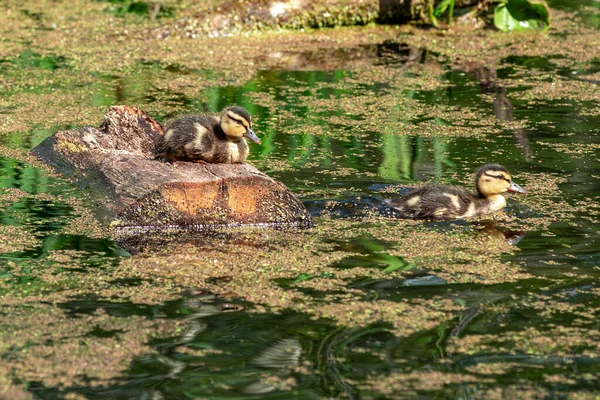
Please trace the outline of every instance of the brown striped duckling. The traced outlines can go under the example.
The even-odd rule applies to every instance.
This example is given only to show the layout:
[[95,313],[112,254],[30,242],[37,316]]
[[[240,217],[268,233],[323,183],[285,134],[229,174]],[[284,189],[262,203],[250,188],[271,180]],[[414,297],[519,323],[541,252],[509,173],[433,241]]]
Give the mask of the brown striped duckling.
[[157,140],[155,154],[157,158],[173,162],[178,160],[183,161],[217,163],[239,163],[244,162],[250,150],[244,138],[248,138],[254,142],[260,144],[260,140],[252,129],[251,116],[246,109],[238,106],[224,108],[219,117],[212,115],[188,115],[175,120],[168,125],[164,135]]
[[406,195],[391,201],[391,206],[399,210],[402,215],[409,218],[450,219],[464,218],[491,213],[503,209],[506,205],[506,201],[502,193],[507,192],[514,192],[522,194],[526,194],[525,190],[512,181],[511,177],[506,168],[498,164],[485,164],[477,170],[475,180],[477,193],[475,194],[463,188],[451,186],[430,186],[417,189]]

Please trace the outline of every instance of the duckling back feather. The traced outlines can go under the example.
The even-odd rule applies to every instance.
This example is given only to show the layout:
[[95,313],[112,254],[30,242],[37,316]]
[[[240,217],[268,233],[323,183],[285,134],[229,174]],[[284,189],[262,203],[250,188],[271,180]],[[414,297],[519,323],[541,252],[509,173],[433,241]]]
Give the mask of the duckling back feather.
[[242,138],[236,142],[227,140],[225,135],[220,125],[220,120],[214,116],[206,115],[189,115],[178,119],[169,124],[164,135],[156,142],[156,157],[172,161],[178,160],[185,161],[203,161],[213,163],[229,163],[244,162],[249,152],[247,142]]
[[472,193],[465,189],[459,187],[445,186],[427,186],[413,191],[407,195],[393,200],[389,203],[394,207],[398,209],[404,216],[411,218],[424,218],[441,219],[474,216],[477,212],[478,200]]

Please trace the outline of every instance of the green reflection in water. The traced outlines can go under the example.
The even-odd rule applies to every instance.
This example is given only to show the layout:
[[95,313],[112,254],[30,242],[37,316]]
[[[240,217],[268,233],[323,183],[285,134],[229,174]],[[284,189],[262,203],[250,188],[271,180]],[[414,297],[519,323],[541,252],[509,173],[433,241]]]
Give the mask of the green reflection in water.
[[11,64],[19,69],[32,68],[39,68],[51,71],[64,67],[65,62],[65,58],[61,56],[43,56],[38,53],[32,51],[26,50],[17,57],[7,60],[9,59],[0,60],[0,70],[2,70],[2,63]]
[[4,157],[0,157],[0,188],[17,188],[31,194],[44,193],[50,191],[50,185],[52,180],[49,178],[38,169],[11,158]]
[[[36,277],[36,270],[42,267],[36,262],[40,260],[44,262],[44,268],[54,268],[57,274],[63,269],[61,261],[45,260],[54,252],[75,251],[85,256],[79,257],[68,257],[71,270],[105,267],[116,263],[119,257],[129,255],[117,246],[112,240],[103,238],[93,239],[82,235],[64,234],[60,231],[69,225],[78,216],[68,199],[82,196],[76,189],[63,180],[49,176],[39,169],[24,162],[7,157],[0,157],[0,231],[2,240],[6,240],[3,226],[15,226],[23,228],[23,233],[29,238],[7,238],[16,244],[31,243],[30,247],[16,251],[0,253],[0,277],[9,288],[0,290],[0,295],[13,291],[27,293],[49,290],[49,285]],[[15,198],[11,188],[19,191]],[[25,146],[29,145],[29,138],[25,137]],[[10,135],[11,139],[19,135]]]

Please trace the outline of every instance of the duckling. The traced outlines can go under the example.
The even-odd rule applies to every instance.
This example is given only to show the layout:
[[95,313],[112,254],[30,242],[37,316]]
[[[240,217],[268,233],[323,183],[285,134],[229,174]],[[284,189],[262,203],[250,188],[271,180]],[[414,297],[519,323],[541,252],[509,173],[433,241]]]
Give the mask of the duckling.
[[156,158],[162,159],[172,162],[179,160],[203,163],[242,163],[248,155],[249,149],[245,137],[260,145],[261,141],[252,129],[251,116],[246,109],[238,106],[224,108],[219,117],[211,115],[188,115],[175,120],[167,126],[165,134],[157,140],[155,154]]
[[390,205],[400,211],[403,216],[411,218],[426,218],[438,220],[464,218],[491,213],[503,209],[506,205],[506,201],[502,193],[507,192],[514,192],[522,194],[526,194],[525,190],[512,181],[511,177],[506,168],[498,164],[485,164],[478,169],[475,179],[477,195],[465,189],[451,186],[431,186],[418,189],[406,195],[391,201]]

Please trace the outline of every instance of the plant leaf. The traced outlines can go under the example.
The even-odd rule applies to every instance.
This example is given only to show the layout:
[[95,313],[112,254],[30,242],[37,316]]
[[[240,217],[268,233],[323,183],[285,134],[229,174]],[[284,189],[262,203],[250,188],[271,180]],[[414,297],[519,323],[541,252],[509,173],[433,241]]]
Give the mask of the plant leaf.
[[439,3],[436,7],[434,11],[434,16],[436,17],[440,17],[446,10],[455,0],[443,0],[443,1]]
[[512,31],[544,31],[549,28],[550,20],[550,15],[547,7],[545,3],[532,0],[509,0],[498,5],[495,10],[494,17],[494,24],[500,30],[505,32]]

